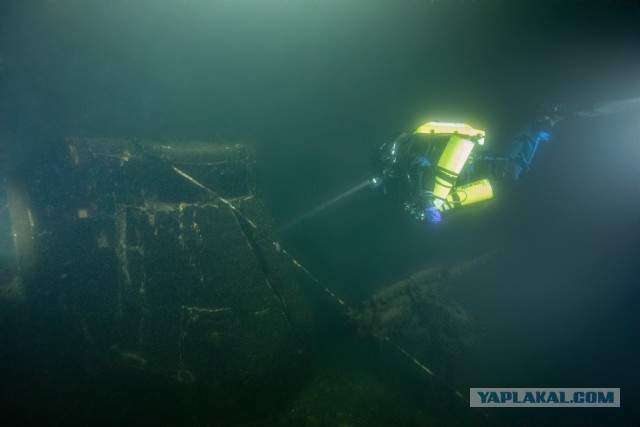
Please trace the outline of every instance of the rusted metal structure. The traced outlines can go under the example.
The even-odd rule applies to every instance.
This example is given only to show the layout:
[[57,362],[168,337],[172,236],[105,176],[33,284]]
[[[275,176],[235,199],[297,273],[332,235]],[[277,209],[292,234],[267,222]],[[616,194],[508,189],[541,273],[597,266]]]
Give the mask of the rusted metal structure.
[[3,275],[0,285],[0,304],[24,307],[24,311],[52,313],[53,320],[69,325],[68,339],[79,340],[83,353],[92,355],[92,371],[106,370],[123,376],[134,375],[162,381],[169,387],[199,389],[209,411],[224,411],[242,417],[249,412],[265,410],[253,404],[248,409],[243,401],[247,395],[262,395],[265,408],[284,399],[306,363],[310,312],[294,276],[295,267],[273,248],[268,237],[271,222],[264,206],[254,192],[253,155],[243,144],[214,141],[146,141],[123,139],[67,138],[64,153],[34,160],[33,173],[24,179],[7,178],[3,186],[2,235],[5,243]]

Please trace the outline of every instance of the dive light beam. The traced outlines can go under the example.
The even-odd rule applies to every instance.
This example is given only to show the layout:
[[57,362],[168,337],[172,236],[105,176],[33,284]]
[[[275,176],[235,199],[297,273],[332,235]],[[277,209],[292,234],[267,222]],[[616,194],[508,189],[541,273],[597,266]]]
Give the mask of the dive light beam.
[[304,221],[314,216],[325,209],[333,205],[343,199],[361,190],[362,189],[371,185],[371,179],[367,179],[346,191],[335,197],[325,202],[313,209],[295,218],[281,228],[282,231],[287,230],[298,225]]

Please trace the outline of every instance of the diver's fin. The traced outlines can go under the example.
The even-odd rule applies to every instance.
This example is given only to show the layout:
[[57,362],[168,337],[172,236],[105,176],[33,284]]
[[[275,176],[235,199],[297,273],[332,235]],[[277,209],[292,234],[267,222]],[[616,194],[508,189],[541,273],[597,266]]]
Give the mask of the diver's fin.
[[554,122],[575,117],[597,117],[614,114],[622,113],[633,110],[640,110],[640,97],[631,98],[609,101],[595,103],[591,104],[571,103],[557,104],[548,106],[545,112]]

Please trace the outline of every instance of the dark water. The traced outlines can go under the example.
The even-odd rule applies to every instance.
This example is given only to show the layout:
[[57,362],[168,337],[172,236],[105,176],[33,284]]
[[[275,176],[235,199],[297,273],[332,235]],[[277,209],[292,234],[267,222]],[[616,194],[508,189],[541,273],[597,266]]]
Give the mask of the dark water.
[[[88,1],[9,1],[0,6],[0,115],[2,172],[27,177],[32,171],[32,159],[61,149],[61,138],[69,135],[171,138],[237,138],[254,146],[258,159],[258,189],[278,222],[282,224],[361,182],[371,173],[371,154],[394,133],[409,130],[427,120],[465,121],[487,130],[487,143],[506,150],[510,136],[546,102],[591,101],[640,96],[640,9],[629,2],[562,2],[510,5],[499,2],[360,2]],[[465,278],[456,290],[457,301],[486,323],[486,334],[475,349],[458,361],[451,386],[463,391],[471,387],[620,387],[622,399],[621,409],[570,409],[504,410],[491,414],[491,422],[637,424],[640,395],[640,127],[637,112],[613,117],[569,121],[558,126],[552,143],[514,194],[484,209],[459,214],[437,228],[423,228],[396,211],[380,193],[360,192],[281,235],[282,244],[349,304],[357,304],[390,283],[417,270],[441,263],[452,263],[499,245],[510,248],[501,261]],[[379,370],[379,360],[370,360],[376,349],[353,344],[338,312],[320,291],[313,296],[320,312],[318,366],[344,370],[355,377],[363,365]],[[3,413],[16,415],[15,407],[61,416],[53,424],[65,424],[64,416],[77,411],[73,392],[59,391],[67,399],[49,400],[57,386],[1,383]],[[389,382],[419,402],[421,388],[428,388],[431,381],[397,361]],[[2,369],[29,370],[29,360],[15,360],[24,350],[6,350]],[[128,386],[106,382],[100,407],[107,413],[111,394],[137,392]],[[11,344],[21,327],[19,320],[3,326],[3,334]],[[157,409],[151,401],[142,402],[138,424]],[[13,386],[33,402],[15,402],[10,393]],[[54,371],[65,357],[57,353],[50,364]],[[70,387],[88,381],[80,376],[66,384]],[[32,418],[5,420],[19,425]],[[46,348],[57,348],[54,336]],[[176,414],[185,409],[175,400]],[[69,367],[69,376],[81,375]]]

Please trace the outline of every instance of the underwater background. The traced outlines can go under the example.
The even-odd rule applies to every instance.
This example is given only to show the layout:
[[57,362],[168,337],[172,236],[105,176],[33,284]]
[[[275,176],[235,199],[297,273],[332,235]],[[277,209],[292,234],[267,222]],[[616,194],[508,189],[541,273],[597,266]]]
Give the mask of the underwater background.
[[[319,281],[297,278],[313,321],[308,326],[303,362],[295,365],[296,379],[252,390],[229,403],[209,403],[206,388],[173,385],[135,370],[131,375],[87,365],[86,345],[77,340],[75,320],[45,309],[58,304],[57,293],[41,293],[37,304],[23,308],[9,298],[0,305],[0,425],[235,425],[242,424],[339,425],[557,425],[637,425],[640,415],[640,112],[607,117],[568,120],[557,125],[552,140],[514,191],[482,208],[458,213],[434,228],[417,225],[379,192],[362,190],[288,229],[278,228],[373,175],[373,159],[382,143],[429,120],[464,122],[487,131],[487,145],[506,152],[514,132],[534,118],[543,103],[592,102],[640,96],[640,6],[624,1],[507,2],[493,1],[121,1],[4,1],[0,7],[0,148],[2,176],[23,181],[28,192],[40,167],[64,175],[71,166],[54,162],[68,150],[68,137],[102,137],[123,139],[241,141],[255,154],[255,190],[273,219],[268,239],[276,241]],[[483,331],[472,347],[448,361],[447,374],[437,379],[425,374],[394,348],[359,337],[341,306],[321,288],[325,286],[354,308],[391,284],[420,270],[440,266],[447,268],[498,247],[503,251],[494,261],[459,278],[451,291],[456,302],[481,322]],[[620,387],[621,408],[563,408],[475,410],[453,392],[468,394],[469,387]],[[38,191],[61,195],[43,205],[72,205],[75,190],[37,181]],[[2,281],[7,280],[9,250],[2,249]],[[84,277],[91,277],[93,264],[87,262]],[[181,186],[166,191],[181,195]],[[46,286],[43,276],[33,286]]]

